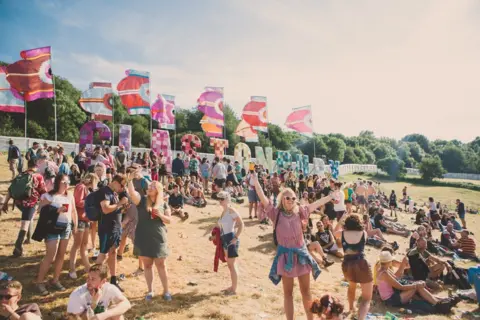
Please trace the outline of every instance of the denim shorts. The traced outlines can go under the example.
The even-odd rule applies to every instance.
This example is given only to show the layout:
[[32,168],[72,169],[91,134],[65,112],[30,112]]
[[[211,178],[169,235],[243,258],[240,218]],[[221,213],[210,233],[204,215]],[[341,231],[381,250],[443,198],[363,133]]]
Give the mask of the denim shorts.
[[110,232],[98,232],[99,239],[100,245],[100,253],[105,254],[109,252],[112,247],[118,248],[120,244],[122,234],[122,230],[113,230]]
[[248,192],[248,199],[249,203],[254,203],[259,202],[259,199],[257,194],[255,190],[249,189]]
[[[58,234],[47,234],[46,238],[45,239],[46,241],[57,240],[67,240],[69,239],[72,232],[72,224],[70,223],[69,222],[66,226],[66,228],[62,233]],[[65,224],[59,223],[57,223],[57,226],[65,226]]]
[[33,217],[36,210],[36,205],[32,207],[25,207],[22,205],[16,205],[17,207],[21,212],[21,220],[24,221],[31,221]]
[[83,221],[79,220],[78,223],[78,225],[77,230],[80,231],[84,231],[90,228],[90,222]]
[[229,245],[229,244],[235,236],[234,233],[229,233],[221,235],[222,247],[223,245],[224,250],[227,250],[227,257],[230,258],[234,258],[238,257],[238,250],[240,241],[237,238],[237,241],[235,245]]

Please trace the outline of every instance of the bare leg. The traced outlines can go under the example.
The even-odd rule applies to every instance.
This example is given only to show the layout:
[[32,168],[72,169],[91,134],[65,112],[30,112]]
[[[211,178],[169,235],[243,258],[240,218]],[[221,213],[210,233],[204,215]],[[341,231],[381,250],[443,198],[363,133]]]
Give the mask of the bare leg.
[[82,263],[85,269],[85,272],[88,272],[90,267],[90,263],[88,258],[87,247],[88,249],[89,233],[87,228],[83,233],[83,237],[82,242],[80,248],[80,255]]
[[83,236],[85,231],[77,231],[77,232],[73,234],[74,242],[70,250],[70,255],[69,268],[71,273],[75,272],[76,268],[75,269],[76,262],[77,252],[80,247],[83,240]]
[[373,282],[369,282],[371,283],[367,283],[361,284],[362,295],[362,300],[360,304],[359,311],[359,320],[365,320],[369,310],[369,309],[372,297],[373,289]]
[[147,284],[148,292],[153,292],[153,261],[154,259],[147,257],[142,257],[144,256],[140,257],[140,258],[143,263],[144,267],[144,271],[145,279]]
[[163,287],[163,292],[164,294],[169,293],[168,280],[168,275],[166,263],[166,259],[164,258],[157,258],[153,260],[155,264]]
[[45,281],[45,277],[50,267],[53,262],[56,255],[58,243],[60,241],[56,240],[51,240],[46,242],[46,254],[40,264],[39,271],[37,275],[36,283],[42,283]]
[[127,235],[126,233],[122,233],[121,241],[118,250],[118,255],[121,256],[123,255],[125,248],[127,244],[127,239],[128,241]]
[[238,277],[237,270],[235,262],[235,258],[228,258],[227,261],[227,263],[230,273],[232,285],[230,288],[231,288],[231,292],[235,293],[237,288],[237,281]]
[[347,291],[347,295],[349,306],[349,312],[354,313],[356,309],[354,304],[356,291],[356,283],[352,282],[349,282],[348,290]]
[[254,205],[251,201],[249,204],[249,218],[252,218],[252,214],[253,206]]
[[299,285],[302,297],[302,299],[306,315],[308,320],[313,320],[313,315],[310,311],[310,309],[312,298],[310,290],[310,274],[306,274],[299,277],[298,276]]
[[254,210],[254,217],[257,218],[257,212],[258,202],[256,202],[253,204]]
[[113,247],[112,247],[109,252],[107,262],[110,271],[110,275],[112,276],[116,276],[116,272],[117,256],[117,248]]
[[429,292],[425,287],[422,287],[417,290],[420,296],[425,300],[433,305],[437,304],[438,303],[438,299]]
[[63,266],[66,250],[68,245],[69,239],[65,239],[67,240],[60,240],[60,241],[56,255],[54,265],[54,273],[53,280],[51,280],[55,283],[59,281],[59,279]]
[[284,294],[284,306],[286,318],[288,320],[293,320],[294,318],[294,309],[293,296],[294,278],[291,278],[283,276],[281,279],[282,279],[283,290]]

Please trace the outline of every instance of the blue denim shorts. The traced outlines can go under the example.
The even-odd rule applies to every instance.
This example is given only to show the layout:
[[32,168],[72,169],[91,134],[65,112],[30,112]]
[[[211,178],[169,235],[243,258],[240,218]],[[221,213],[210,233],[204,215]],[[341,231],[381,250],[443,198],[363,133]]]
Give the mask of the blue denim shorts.
[[234,258],[238,257],[238,250],[240,241],[237,238],[237,241],[235,245],[229,245],[229,244],[235,236],[234,233],[229,233],[221,235],[221,239],[223,248],[227,251],[227,258]]
[[255,190],[253,190],[249,189],[248,192],[248,199],[249,203],[254,203],[259,202],[259,199],[257,194]]
[[[58,234],[47,234],[45,241],[58,240],[67,240],[69,239],[72,232],[72,224],[70,223],[69,222],[66,226],[66,228],[62,233]],[[63,227],[66,225],[62,223],[57,223],[57,226]]]

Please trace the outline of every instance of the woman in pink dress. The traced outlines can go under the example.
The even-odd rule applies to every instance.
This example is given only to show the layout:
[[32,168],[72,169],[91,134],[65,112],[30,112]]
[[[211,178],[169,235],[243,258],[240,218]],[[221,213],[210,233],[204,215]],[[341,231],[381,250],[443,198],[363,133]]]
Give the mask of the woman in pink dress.
[[266,197],[258,180],[256,173],[253,177],[256,191],[267,217],[272,220],[275,227],[274,238],[278,242],[277,251],[269,276],[273,283],[277,284],[281,281],[283,286],[284,296],[284,306],[286,319],[290,320],[294,319],[293,291],[294,283],[294,279],[298,278],[299,285],[302,296],[303,303],[308,320],[313,320],[313,315],[310,310],[312,298],[310,291],[310,273],[312,272],[315,280],[320,273],[319,266],[310,254],[305,244],[302,229],[302,220],[308,220],[310,213],[332,199],[329,195],[311,204],[303,206],[298,205],[295,192],[288,188],[284,189],[278,196],[278,204],[275,208],[271,201]]

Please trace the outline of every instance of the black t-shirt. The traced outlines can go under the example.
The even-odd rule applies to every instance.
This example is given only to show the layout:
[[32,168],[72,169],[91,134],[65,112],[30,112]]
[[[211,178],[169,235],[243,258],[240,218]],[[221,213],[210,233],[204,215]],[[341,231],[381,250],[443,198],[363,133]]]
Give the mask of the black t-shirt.
[[[333,212],[334,210],[334,204],[330,201],[325,204],[325,211],[326,213]],[[322,189],[321,193],[323,197],[328,196],[332,190],[331,189],[330,187],[324,187],[326,188]]]
[[[121,225],[122,217],[121,208],[107,214],[102,214],[99,224],[99,231],[108,233],[117,230],[121,229]],[[106,186],[99,190],[99,196],[100,202],[106,200],[110,201],[110,205],[119,203],[119,195],[113,191],[110,187]]]
[[374,218],[375,228],[379,228],[383,227],[381,223],[380,222],[384,220],[384,219],[383,215],[379,214],[376,214]]
[[326,230],[323,232],[317,232],[316,235],[316,239],[320,244],[322,246],[329,244],[331,241],[330,232]]
[[[40,309],[38,305],[34,303],[30,304],[27,304],[19,306],[19,308],[14,312],[17,314],[20,316],[21,316],[26,313],[32,313],[40,317],[41,319],[42,315]],[[0,316],[0,320],[4,320],[11,319],[11,317],[5,317],[1,315]]]
[[175,208],[178,207],[183,207],[183,205],[184,203],[182,194],[178,193],[178,195],[172,194],[169,197],[169,205]]

